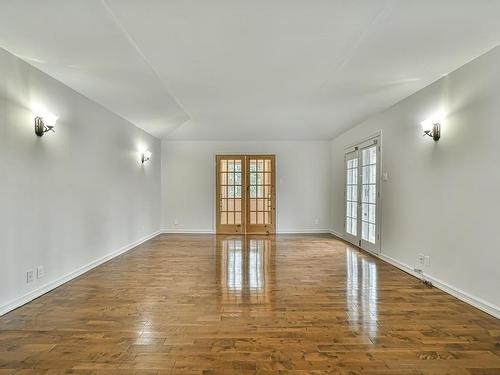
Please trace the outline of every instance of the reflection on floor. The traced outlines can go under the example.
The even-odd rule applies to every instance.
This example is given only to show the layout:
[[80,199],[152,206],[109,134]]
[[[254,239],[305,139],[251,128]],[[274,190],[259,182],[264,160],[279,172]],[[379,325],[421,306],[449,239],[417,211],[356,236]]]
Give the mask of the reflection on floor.
[[217,241],[217,269],[219,274],[222,303],[238,303],[244,301],[248,303],[260,303],[269,302],[271,290],[270,288],[273,284],[272,278],[274,274],[271,269],[275,250],[275,242],[266,237],[258,238],[232,237],[219,237]]
[[425,287],[414,278],[329,235],[231,236],[194,235],[162,235],[0,318],[0,374],[31,374],[72,372],[86,374],[114,373],[191,374],[396,374],[400,375],[447,374],[500,374],[500,324],[498,320],[479,311],[438,290]]

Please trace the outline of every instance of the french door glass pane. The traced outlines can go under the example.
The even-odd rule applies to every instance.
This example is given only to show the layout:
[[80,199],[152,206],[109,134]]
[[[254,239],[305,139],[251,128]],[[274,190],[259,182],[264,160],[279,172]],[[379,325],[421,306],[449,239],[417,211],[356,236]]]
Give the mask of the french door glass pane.
[[346,220],[345,218],[346,226],[346,232],[354,236],[357,236],[357,219],[358,186],[357,182],[358,169],[358,165],[357,152],[349,153],[346,159]]
[[362,195],[361,199],[362,203],[361,226],[361,239],[374,244],[376,241],[376,207],[377,185],[377,144],[364,148],[361,153],[362,155],[362,176],[361,187]]
[[241,203],[242,193],[242,160],[230,160],[224,159],[220,161],[220,223],[223,225],[238,225],[242,224],[242,207]]

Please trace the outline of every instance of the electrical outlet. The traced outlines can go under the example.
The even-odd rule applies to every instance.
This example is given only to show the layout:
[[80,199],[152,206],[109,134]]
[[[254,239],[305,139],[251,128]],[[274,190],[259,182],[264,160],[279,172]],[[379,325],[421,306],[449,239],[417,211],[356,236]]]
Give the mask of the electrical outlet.
[[173,222],[175,226],[176,224],[176,227],[179,223],[178,219],[176,217]]
[[424,260],[425,266],[429,267],[430,265],[430,257],[431,256],[427,255]]
[[424,254],[420,254],[418,255],[419,263],[420,265],[424,265],[425,254],[424,256]]
[[26,281],[28,284],[33,282],[34,280],[34,272],[33,270],[29,270],[28,272],[27,270],[26,277]]
[[414,267],[414,272],[416,272],[418,274],[423,275],[423,270],[418,268]]
[[37,279],[39,279],[43,278],[44,274],[44,267],[41,265],[37,267]]
[[314,223],[316,225],[318,225],[320,221],[319,218],[315,218]]

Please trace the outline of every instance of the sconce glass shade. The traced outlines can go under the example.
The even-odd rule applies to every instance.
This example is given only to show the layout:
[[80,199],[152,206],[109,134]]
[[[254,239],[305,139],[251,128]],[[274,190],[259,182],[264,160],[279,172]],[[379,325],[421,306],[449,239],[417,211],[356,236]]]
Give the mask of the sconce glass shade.
[[441,134],[441,126],[443,122],[444,117],[444,113],[440,112],[433,116],[421,122],[420,124],[425,135],[432,137],[436,141],[440,140]]
[[149,161],[152,155],[152,154],[149,150],[145,150],[144,152],[143,150],[141,161],[142,159],[142,163],[146,163],[144,162]]
[[424,133],[431,132],[433,128],[434,122],[432,119],[429,119],[422,121],[420,124]]
[[44,116],[42,116],[43,119],[45,124],[48,126],[55,126],[56,122],[58,118],[58,117],[51,113],[49,113]]
[[43,123],[47,126],[49,126],[54,127],[58,118],[57,116],[50,112],[43,110],[39,109],[35,109],[34,111],[33,109],[33,114],[34,118],[39,117],[43,119]]

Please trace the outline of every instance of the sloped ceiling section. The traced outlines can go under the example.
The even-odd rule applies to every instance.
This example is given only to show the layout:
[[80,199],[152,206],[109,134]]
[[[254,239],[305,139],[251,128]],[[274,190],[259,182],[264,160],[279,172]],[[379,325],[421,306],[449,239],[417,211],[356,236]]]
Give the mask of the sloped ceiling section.
[[99,0],[54,0],[34,1],[18,0],[14,1],[1,1],[0,6],[0,46],[8,50],[41,70],[157,137],[165,137],[168,133],[188,120],[190,118],[169,91],[166,85],[145,59],[104,3]]
[[259,0],[142,0],[17,0],[0,3],[0,45],[142,128],[164,139],[195,140],[269,140],[329,139],[375,113],[385,109],[496,46],[500,43],[500,1],[482,0]]

